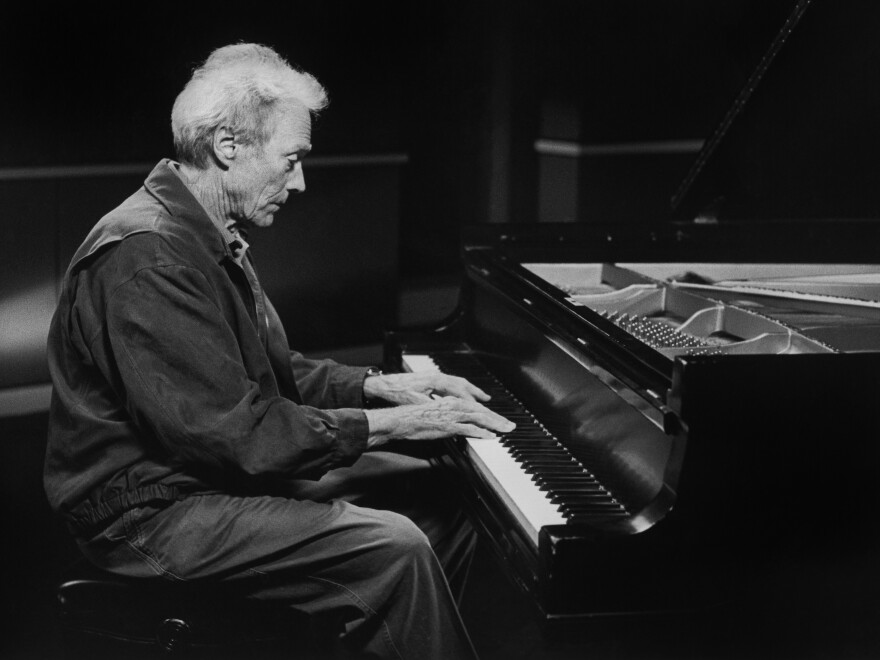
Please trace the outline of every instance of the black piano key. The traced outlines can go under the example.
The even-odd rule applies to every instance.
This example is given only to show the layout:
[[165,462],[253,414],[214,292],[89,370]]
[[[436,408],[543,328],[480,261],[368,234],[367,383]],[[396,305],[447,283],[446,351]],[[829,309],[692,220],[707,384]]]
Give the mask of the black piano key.
[[561,458],[565,458],[572,461],[571,456],[566,453],[560,453],[557,447],[553,445],[539,446],[518,446],[514,445],[505,447],[508,453],[519,461],[524,461],[530,459],[539,459],[543,457],[554,460]]
[[606,492],[554,492],[550,497],[550,501],[553,503],[577,505],[578,504],[583,504],[603,502],[616,502],[613,497]]
[[557,447],[561,449],[561,445],[554,439],[545,436],[531,435],[513,437],[509,436],[501,438],[501,444],[511,448],[552,448]]
[[512,446],[508,448],[508,452],[513,455],[521,456],[525,460],[531,458],[547,458],[555,460],[560,459],[564,459],[571,462],[576,462],[569,452],[563,448],[555,444],[549,444],[537,447],[531,446]]
[[513,438],[507,443],[510,451],[525,451],[555,453],[565,454],[571,458],[571,454],[553,438],[527,437],[521,438]]
[[[555,473],[559,474],[563,473],[561,468],[544,465],[525,465],[523,470],[526,474],[533,475],[540,474],[546,472],[548,468],[552,468]],[[578,467],[571,467],[567,473],[568,474],[578,474]]]
[[568,468],[572,470],[573,473],[580,468],[575,464],[569,464],[560,462],[546,461],[540,461],[535,460],[531,461],[517,461],[523,465],[524,471],[529,474],[539,473],[548,467],[556,470]]
[[570,467],[574,469],[583,469],[578,462],[572,460],[570,456],[564,455],[555,455],[551,453],[542,456],[541,454],[533,452],[526,452],[514,457],[518,462],[530,467],[556,467],[563,468]]
[[595,481],[571,479],[560,479],[538,479],[534,480],[539,490],[550,492],[561,492],[566,490],[575,488],[586,489],[592,492],[608,492],[602,485]]
[[577,523],[592,525],[599,524],[628,517],[630,515],[624,510],[594,510],[596,511],[560,512],[572,525]]
[[604,522],[612,522],[630,516],[624,509],[619,511],[602,511],[573,514],[563,514],[571,524],[580,524],[591,525],[600,524]]
[[554,448],[550,447],[542,454],[539,448],[508,448],[508,453],[512,456],[519,462],[526,463],[530,461],[551,461],[555,463],[570,463],[577,465],[570,456],[564,453],[557,453]]
[[539,490],[547,492],[551,492],[557,495],[563,496],[568,494],[587,493],[598,493],[607,494],[608,492],[605,488],[598,484],[571,482],[567,484],[561,484],[557,483],[552,485],[544,484],[539,484]]
[[533,469],[541,473],[544,468],[569,468],[578,469],[580,466],[576,463],[570,461],[566,458],[559,457],[555,458],[551,456],[539,458],[537,457],[520,457],[514,456],[514,459],[526,469]]
[[620,503],[611,495],[606,492],[604,493],[584,493],[562,494],[552,494],[550,498],[551,503],[563,505],[567,507],[575,507],[582,506],[586,507],[598,505],[612,504],[620,507]]
[[508,447],[507,452],[519,462],[535,461],[540,463],[540,461],[566,464],[570,463],[578,467],[580,464],[573,460],[570,455],[563,453],[559,453],[553,446],[544,448],[546,452],[542,452],[542,447]]
[[608,493],[609,492],[602,484],[595,480],[585,479],[576,480],[575,479],[558,479],[535,481],[540,488],[547,488],[551,489],[555,492],[563,493],[568,491],[575,492],[583,491]]
[[536,481],[540,478],[567,476],[572,476],[586,478],[587,474],[581,466],[565,466],[557,464],[553,466],[545,466],[539,471],[525,471],[534,475],[532,480]]
[[599,481],[588,472],[582,469],[573,472],[570,470],[554,471],[548,470],[535,476],[532,480],[537,483],[558,484],[562,484],[574,482],[581,483],[599,484]]
[[555,443],[548,443],[530,442],[521,444],[515,443],[502,443],[509,454],[516,456],[522,456],[527,457],[531,454],[538,454],[543,451],[546,451],[548,455],[552,455],[560,450]]
[[558,505],[558,510],[564,517],[569,518],[573,516],[591,515],[600,514],[604,515],[626,510],[618,503],[613,503],[605,502],[588,505],[581,504],[573,505],[562,503]]
[[596,511],[617,510],[623,508],[620,503],[613,500],[597,500],[595,501],[578,501],[574,502],[566,501],[561,501],[553,502],[558,508],[560,512],[574,515],[579,512]]
[[515,444],[507,449],[511,453],[517,453],[527,457],[531,455],[558,456],[567,458],[569,460],[574,460],[570,453],[562,447],[555,443],[546,443],[538,446],[518,446]]
[[549,441],[542,441],[532,440],[534,441],[512,442],[508,443],[502,442],[502,446],[506,448],[511,455],[525,455],[539,453],[545,450],[548,455],[561,450],[555,442]]

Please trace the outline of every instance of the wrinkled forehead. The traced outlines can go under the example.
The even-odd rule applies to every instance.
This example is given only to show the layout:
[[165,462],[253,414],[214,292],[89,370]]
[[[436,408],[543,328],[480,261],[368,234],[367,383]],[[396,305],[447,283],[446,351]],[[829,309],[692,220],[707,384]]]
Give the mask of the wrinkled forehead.
[[296,101],[284,101],[278,105],[269,122],[269,142],[278,142],[291,149],[309,147],[311,143],[311,129],[312,123],[310,111],[302,104]]

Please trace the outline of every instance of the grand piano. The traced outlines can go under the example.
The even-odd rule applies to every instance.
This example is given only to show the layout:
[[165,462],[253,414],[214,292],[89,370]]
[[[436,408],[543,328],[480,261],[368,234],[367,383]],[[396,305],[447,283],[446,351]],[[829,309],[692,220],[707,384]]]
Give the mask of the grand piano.
[[878,4],[800,0],[672,197],[669,213],[635,226],[592,223],[474,226],[463,235],[463,276],[458,309],[436,329],[387,333],[386,363],[401,370],[437,369],[469,378],[493,395],[489,406],[518,423],[516,430],[495,440],[451,438],[448,458],[476,525],[514,581],[526,592],[547,625],[738,608],[774,598],[773,584],[805,603],[811,597],[857,601],[854,608],[875,613],[880,594],[880,442],[880,111],[875,33],[880,21]]

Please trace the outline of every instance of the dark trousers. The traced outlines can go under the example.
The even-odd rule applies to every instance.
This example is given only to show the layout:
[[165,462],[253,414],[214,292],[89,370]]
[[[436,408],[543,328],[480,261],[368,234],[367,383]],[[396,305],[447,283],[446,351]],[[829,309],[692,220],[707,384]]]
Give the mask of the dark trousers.
[[293,482],[284,496],[239,497],[222,494],[192,496],[163,508],[142,507],[128,512],[93,539],[80,544],[85,554],[98,566],[124,575],[178,580],[217,579],[242,584],[253,598],[283,602],[340,626],[345,647],[359,653],[386,658],[448,659],[477,657],[459,615],[450,582],[461,594],[474,545],[474,534],[436,467],[427,460],[390,452],[373,452],[363,455],[353,467],[333,471],[317,482]]

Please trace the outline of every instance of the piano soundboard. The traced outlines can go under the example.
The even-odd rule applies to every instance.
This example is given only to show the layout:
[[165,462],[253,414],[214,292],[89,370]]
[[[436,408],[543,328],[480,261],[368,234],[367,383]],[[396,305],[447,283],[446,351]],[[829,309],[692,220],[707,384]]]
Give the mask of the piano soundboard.
[[525,270],[554,287],[569,294],[565,301],[574,306],[588,307],[671,360],[680,355],[782,354],[880,351],[880,273],[875,265],[735,264],[699,263],[608,263],[604,264],[523,264]]

